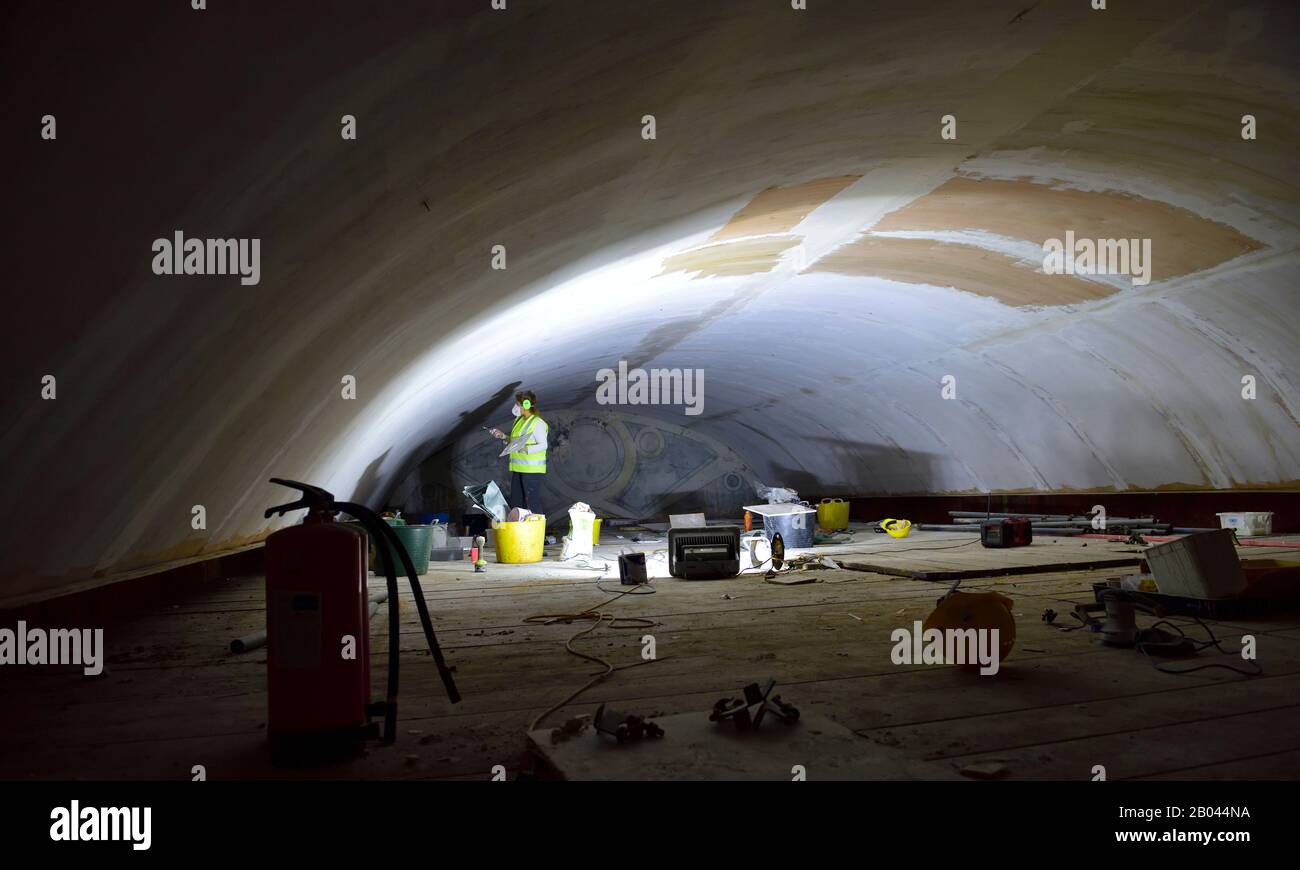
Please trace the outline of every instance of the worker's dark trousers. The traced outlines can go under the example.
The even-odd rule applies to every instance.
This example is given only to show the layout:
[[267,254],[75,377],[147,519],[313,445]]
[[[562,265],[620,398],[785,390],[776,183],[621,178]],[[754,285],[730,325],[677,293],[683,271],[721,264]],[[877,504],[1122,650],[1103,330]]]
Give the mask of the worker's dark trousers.
[[510,501],[510,506],[525,508],[534,513],[544,513],[541,504],[540,490],[544,473],[533,473],[511,472]]

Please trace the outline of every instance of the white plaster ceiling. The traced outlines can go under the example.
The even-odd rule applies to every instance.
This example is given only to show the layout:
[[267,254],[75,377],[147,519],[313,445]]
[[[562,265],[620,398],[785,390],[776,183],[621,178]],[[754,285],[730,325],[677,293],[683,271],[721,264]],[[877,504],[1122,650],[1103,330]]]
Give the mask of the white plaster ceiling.
[[[60,114],[58,142],[24,141],[13,195],[21,225],[10,234],[16,287],[4,433],[7,557],[0,598],[22,600],[253,541],[273,527],[261,510],[286,496],[266,479],[291,476],[375,501],[430,451],[480,424],[500,423],[518,382],[555,407],[594,407],[595,372],[625,359],[630,365],[704,370],[704,414],[688,418],[676,407],[637,409],[730,445],[761,475],[791,474],[832,491],[884,494],[1294,486],[1300,475],[1297,303],[1296,13],[1290,3],[1142,2],[1093,13],[1083,1],[1015,2],[895,4],[816,0],[801,14],[782,3],[512,3],[504,14],[485,4],[314,4],[315,16],[235,2],[205,14],[86,11],[52,54],[48,35],[6,65],[7,92],[25,130],[45,111]],[[1047,282],[1036,304],[1011,305],[911,260],[909,280],[880,277],[874,259],[848,272],[819,268],[863,239],[928,240],[1007,269],[1030,268],[1041,240],[1073,227],[1071,212],[1051,226],[990,232],[986,216],[1026,214],[1053,189],[1086,193],[1091,227],[1150,228],[1158,274],[1147,286],[1111,282],[1103,298],[1057,304]],[[190,235],[262,238],[262,282],[151,275],[151,241],[180,227]],[[980,214],[957,210],[946,228],[874,234],[872,227],[956,180],[1016,182],[1026,192]],[[844,175],[857,179],[781,231],[711,242],[757,195]],[[793,240],[762,271],[716,276],[674,267],[703,245],[729,270],[780,235]],[[97,39],[108,15],[139,15],[140,40],[128,57]],[[58,15],[36,5],[13,14],[9,35],[49,30]],[[1236,239],[1250,247],[1185,273],[1173,261]],[[60,398],[39,402],[39,378],[56,373]],[[358,117],[358,141],[339,140],[340,115]],[[939,138],[940,116],[957,116],[957,142]],[[1240,116],[1257,115],[1259,139],[1242,141]],[[494,244],[507,246],[508,269],[489,268]],[[340,378],[357,377],[358,399],[340,399]],[[1242,375],[1257,378],[1258,399],[1241,399]],[[207,507],[208,528],[191,529],[192,505]],[[940,398],[943,376],[956,377],[958,399]],[[644,114],[656,116],[657,139],[641,139]]]

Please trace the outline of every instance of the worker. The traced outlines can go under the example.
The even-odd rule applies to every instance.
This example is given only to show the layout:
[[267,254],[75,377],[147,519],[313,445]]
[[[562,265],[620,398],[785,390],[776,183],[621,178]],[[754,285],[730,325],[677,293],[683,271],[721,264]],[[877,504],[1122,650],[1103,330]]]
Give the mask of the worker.
[[[511,441],[523,438],[523,444],[509,455],[509,470],[511,474],[510,493],[510,503],[512,507],[522,507],[533,513],[543,514],[540,492],[542,477],[546,472],[548,425],[538,414],[536,395],[529,390],[516,393],[512,412],[516,418],[509,437]],[[500,429],[492,429],[490,434],[504,441],[508,437]]]

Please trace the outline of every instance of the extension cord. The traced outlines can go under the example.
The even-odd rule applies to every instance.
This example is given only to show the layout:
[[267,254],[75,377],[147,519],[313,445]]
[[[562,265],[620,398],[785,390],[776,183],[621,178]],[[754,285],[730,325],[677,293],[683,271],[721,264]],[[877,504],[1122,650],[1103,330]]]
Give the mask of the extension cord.
[[1196,646],[1190,639],[1155,628],[1138,631],[1135,644],[1148,654],[1173,657],[1184,657],[1194,655],[1197,651]]

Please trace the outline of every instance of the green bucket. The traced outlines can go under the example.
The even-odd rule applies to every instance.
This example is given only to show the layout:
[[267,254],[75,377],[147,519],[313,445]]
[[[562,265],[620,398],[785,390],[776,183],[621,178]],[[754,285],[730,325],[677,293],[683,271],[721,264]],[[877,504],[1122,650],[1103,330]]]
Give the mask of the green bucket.
[[[432,540],[432,525],[406,525],[404,520],[397,518],[385,518],[409,554],[418,575],[427,573]],[[384,572],[383,562],[366,530],[359,522],[348,521],[349,526],[355,524],[367,537],[367,546],[370,570],[382,576]],[[389,547],[395,569],[399,579],[406,575],[399,555]]]
[[[393,530],[409,554],[417,574],[422,575],[427,573],[432,541],[432,525],[394,525]],[[400,556],[389,547],[399,579],[405,575]],[[376,551],[372,567],[378,574],[384,572],[382,559]]]

